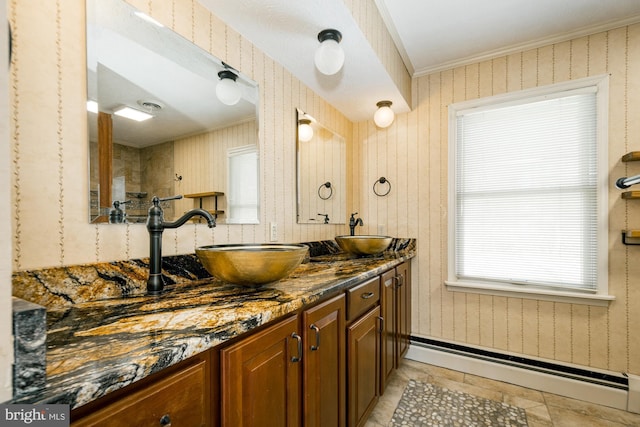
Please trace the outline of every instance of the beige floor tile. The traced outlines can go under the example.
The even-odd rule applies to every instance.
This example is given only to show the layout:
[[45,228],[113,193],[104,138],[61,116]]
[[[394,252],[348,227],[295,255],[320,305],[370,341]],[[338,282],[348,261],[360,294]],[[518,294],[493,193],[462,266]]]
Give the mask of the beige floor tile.
[[432,383],[446,388],[505,403],[522,408],[526,411],[528,427],[603,427],[640,426],[640,414],[635,414],[624,411],[534,390],[502,382],[409,360],[405,360],[391,378],[384,395],[380,397],[378,404],[367,421],[366,427],[387,427],[409,379]]
[[538,406],[530,407],[525,409],[527,417],[527,422],[529,423],[529,427],[532,427],[533,422],[534,424],[540,426],[553,426],[550,414],[549,414],[547,406],[538,404]]
[[636,414],[629,412],[592,403],[569,398],[549,393],[544,393],[546,403],[550,407],[560,407],[580,414],[611,421],[627,425],[640,426],[640,414]]
[[527,421],[528,427],[553,427],[553,425],[551,423],[541,422],[536,421],[527,419]]
[[554,406],[550,406],[548,409],[554,426],[563,427],[583,427],[587,426],[592,427],[619,427],[628,426],[627,424],[619,423],[589,416],[570,410]]
[[476,396],[495,401],[502,402],[503,400],[503,395],[501,392],[469,384],[459,382],[440,377],[434,377],[431,383],[447,389],[467,393]]
[[489,389],[492,389],[509,395],[521,397],[528,400],[539,402],[544,402],[544,398],[541,392],[539,391],[516,385],[498,381],[482,377],[476,375],[466,374],[464,379],[465,383],[470,384]]
[[[411,361],[413,360],[404,359],[401,366],[405,366],[410,369],[424,373],[436,377],[440,377],[452,380],[454,381],[463,382],[465,374],[461,372],[426,364],[421,362]],[[413,377],[413,379],[419,379],[414,377]]]
[[511,395],[505,394],[503,398],[504,403],[505,403],[525,409],[533,408],[538,407],[542,407],[546,408],[545,402],[534,401],[517,396],[513,396]]

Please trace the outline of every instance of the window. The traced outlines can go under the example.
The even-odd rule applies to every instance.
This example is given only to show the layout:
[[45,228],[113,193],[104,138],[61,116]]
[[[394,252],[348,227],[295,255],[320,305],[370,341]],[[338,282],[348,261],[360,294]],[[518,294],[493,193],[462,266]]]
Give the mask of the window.
[[591,304],[599,304],[613,298],[607,295],[607,164],[606,129],[608,93],[606,77],[597,77],[455,104],[449,107],[450,160],[449,229],[450,241],[448,286],[453,290],[507,294],[514,293],[535,298],[552,299],[576,295]]
[[228,149],[228,184],[227,223],[244,224],[255,224],[259,223],[258,212],[259,205],[258,182],[259,159],[257,146],[252,145]]

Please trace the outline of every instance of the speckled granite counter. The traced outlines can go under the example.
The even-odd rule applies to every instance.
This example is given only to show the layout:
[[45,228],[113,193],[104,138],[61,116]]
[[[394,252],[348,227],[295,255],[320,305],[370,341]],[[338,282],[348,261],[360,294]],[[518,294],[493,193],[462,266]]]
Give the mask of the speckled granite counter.
[[[171,284],[165,293],[158,297],[147,296],[137,290],[139,272],[135,272],[132,284],[121,278],[108,285],[123,292],[124,296],[105,299],[95,299],[79,296],[92,293],[88,289],[71,291],[79,302],[69,297],[55,281],[47,281],[37,274],[14,275],[14,284],[29,285],[41,304],[47,300],[47,381],[44,389],[14,399],[14,403],[67,403],[75,408],[98,398],[257,327],[392,268],[415,255],[415,239],[399,240],[395,239],[391,250],[378,257],[366,258],[352,258],[334,250],[322,251],[310,244],[311,261],[301,264],[287,279],[258,288],[235,286],[210,278],[196,278],[202,271],[197,262],[191,266],[200,273],[180,274],[174,264],[163,264],[167,276]],[[89,281],[49,271],[50,276],[62,275],[79,285],[75,287],[90,286]],[[103,281],[108,269],[105,265],[90,268],[104,273],[95,275]],[[176,263],[194,263],[193,257],[176,257]],[[131,262],[144,270],[144,261]],[[191,280],[180,281],[175,278],[187,275]],[[115,263],[113,269],[123,268]]]

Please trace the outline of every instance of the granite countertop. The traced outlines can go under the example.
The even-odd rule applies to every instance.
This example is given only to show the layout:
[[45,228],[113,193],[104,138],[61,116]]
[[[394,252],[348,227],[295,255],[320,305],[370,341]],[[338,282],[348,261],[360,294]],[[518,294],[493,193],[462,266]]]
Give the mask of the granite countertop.
[[141,295],[82,302],[70,306],[47,308],[46,386],[42,390],[14,399],[14,403],[66,403],[73,409],[107,394],[273,320],[294,312],[327,296],[335,294],[369,278],[377,275],[415,256],[415,245],[407,250],[386,252],[381,257],[353,258],[340,253],[315,256],[301,265],[286,279],[257,288],[252,288],[233,285],[209,278],[177,283],[159,297]]

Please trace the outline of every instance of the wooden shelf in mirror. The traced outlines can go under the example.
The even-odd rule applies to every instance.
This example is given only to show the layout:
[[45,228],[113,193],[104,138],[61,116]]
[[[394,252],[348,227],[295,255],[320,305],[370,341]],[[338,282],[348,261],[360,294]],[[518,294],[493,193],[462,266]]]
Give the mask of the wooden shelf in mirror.
[[215,192],[206,192],[187,194],[183,195],[183,197],[188,198],[196,198],[213,197],[224,196],[224,192],[217,192],[213,191]]
[[622,199],[640,199],[640,191],[626,191],[621,194]]
[[[224,192],[218,192],[212,191],[214,192],[206,192],[186,194],[182,196],[185,198],[199,199],[199,207],[202,208],[202,199],[208,197],[215,197],[215,210],[209,210],[207,211],[216,217],[219,215],[225,214],[223,210],[218,210],[218,197],[224,196]],[[199,222],[201,220],[198,218],[194,218],[194,220]]]
[[636,161],[640,161],[640,151],[634,151],[626,154],[622,157],[622,161],[625,162]]
[[[640,245],[640,239],[640,230],[623,230],[622,233],[622,240],[623,244],[628,245]],[[629,239],[634,239],[631,241],[627,240]]]

